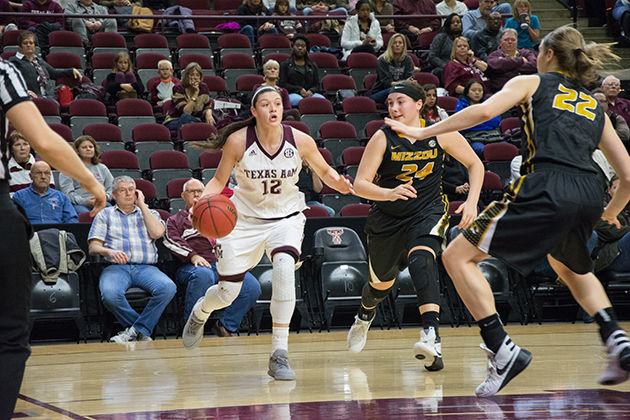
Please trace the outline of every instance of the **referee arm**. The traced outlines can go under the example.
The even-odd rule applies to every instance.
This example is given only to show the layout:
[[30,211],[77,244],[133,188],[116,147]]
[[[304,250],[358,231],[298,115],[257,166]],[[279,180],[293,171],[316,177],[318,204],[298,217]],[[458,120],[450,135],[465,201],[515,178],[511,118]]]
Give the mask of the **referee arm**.
[[87,191],[95,197],[95,203],[91,213],[92,217],[105,207],[106,200],[105,189],[87,169],[78,156],[65,140],[52,130],[44,120],[37,108],[31,101],[25,101],[12,106],[6,113],[7,118],[17,130],[21,132],[41,157],[53,167],[61,171],[72,178],[80,182],[82,188]]

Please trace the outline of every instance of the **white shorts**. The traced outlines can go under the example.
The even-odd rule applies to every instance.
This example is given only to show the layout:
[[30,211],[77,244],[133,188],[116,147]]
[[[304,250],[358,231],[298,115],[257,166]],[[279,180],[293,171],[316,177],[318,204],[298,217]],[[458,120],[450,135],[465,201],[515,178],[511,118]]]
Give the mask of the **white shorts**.
[[265,251],[271,261],[274,254],[281,251],[291,251],[299,257],[303,238],[306,218],[300,211],[298,214],[284,219],[268,221],[251,217],[239,216],[234,230],[227,236],[217,240],[215,251],[218,259],[217,264],[217,271],[223,277],[233,276],[245,273],[257,265],[260,261]]

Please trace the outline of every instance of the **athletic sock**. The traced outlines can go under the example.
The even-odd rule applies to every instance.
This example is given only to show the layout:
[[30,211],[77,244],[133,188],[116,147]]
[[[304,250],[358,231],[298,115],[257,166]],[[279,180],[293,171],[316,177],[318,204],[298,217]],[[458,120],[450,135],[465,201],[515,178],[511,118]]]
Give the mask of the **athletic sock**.
[[272,326],[272,354],[278,349],[288,350],[288,345],[289,327],[282,327]]
[[615,313],[612,307],[607,307],[597,312],[593,317],[598,324],[600,328],[599,332],[602,340],[605,345],[609,336],[615,331],[620,329],[619,325],[618,325]]
[[504,329],[501,321],[499,315],[496,313],[478,321],[478,324],[482,338],[486,346],[492,351],[496,353],[507,335]]
[[367,309],[362,305],[361,304],[358,313],[358,318],[364,321],[371,321],[374,317],[376,308]]
[[422,325],[424,330],[428,330],[431,327],[433,327],[435,331],[437,338],[439,336],[438,332],[439,322],[439,312],[435,311],[428,311],[421,314]]

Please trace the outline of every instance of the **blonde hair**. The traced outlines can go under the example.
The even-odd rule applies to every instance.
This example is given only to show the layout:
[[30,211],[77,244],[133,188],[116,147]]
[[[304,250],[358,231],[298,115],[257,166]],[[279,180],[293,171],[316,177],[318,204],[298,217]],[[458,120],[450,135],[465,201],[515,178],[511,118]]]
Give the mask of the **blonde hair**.
[[598,78],[596,71],[610,64],[619,62],[620,58],[611,51],[610,44],[599,44],[592,42],[586,43],[581,33],[577,30],[570,26],[562,26],[549,33],[543,40],[541,44],[540,54],[544,54],[544,50],[552,50],[556,58],[559,69],[567,73],[573,78],[579,81],[583,86],[588,86],[596,82]]
[[279,68],[280,65],[279,65],[278,61],[277,61],[273,59],[268,59],[263,65],[263,73],[269,68],[267,67],[274,65]]
[[519,6],[523,6],[527,7],[527,13],[531,15],[531,5],[529,1],[530,0],[515,0],[512,8],[515,12]]
[[200,76],[201,79],[203,79],[203,72],[201,66],[196,62],[190,62],[185,68],[182,75],[181,83],[184,88],[187,88],[191,86],[190,82],[190,78],[193,72],[197,72]]
[[118,63],[121,59],[126,58],[128,62],[128,67],[127,72],[133,72],[133,64],[131,60],[130,56],[127,52],[123,51],[119,51],[115,56],[113,62],[112,72],[117,73],[118,71],[118,66],[117,68]]
[[457,46],[458,41],[465,41],[468,46],[469,50],[470,49],[470,45],[467,39],[468,38],[466,38],[462,36],[457,36],[453,41],[450,58],[451,58],[452,61],[455,58]]
[[159,60],[157,64],[158,70],[160,66],[164,64],[168,64],[168,65],[172,71],[173,70],[173,66],[171,62],[167,59],[161,59],[163,60]]
[[393,43],[396,38],[401,38],[403,43],[403,50],[400,57],[399,61],[403,61],[407,56],[407,44],[405,35],[399,33],[395,33],[395,34],[391,36],[388,42],[387,49],[379,58],[381,58],[387,62],[391,63],[394,59],[394,54],[392,49]]

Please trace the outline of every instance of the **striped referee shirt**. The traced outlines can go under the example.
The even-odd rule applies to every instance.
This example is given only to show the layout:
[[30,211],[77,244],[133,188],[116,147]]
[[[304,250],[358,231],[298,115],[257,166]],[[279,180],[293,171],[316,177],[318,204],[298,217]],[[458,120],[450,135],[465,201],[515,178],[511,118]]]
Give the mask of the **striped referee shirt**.
[[5,117],[8,110],[18,103],[30,100],[30,96],[23,78],[18,70],[10,63],[0,58],[0,104],[1,108],[0,115],[0,136],[1,140],[0,149],[0,158],[2,162],[0,166],[0,180],[8,180],[9,176],[8,167],[8,143],[6,139],[6,133],[8,125]]
[[[110,207],[106,207],[97,214],[93,222],[88,236],[88,240],[96,239],[102,240],[105,247],[119,251],[123,251],[128,257],[127,264],[155,264],[158,258],[158,254],[154,239],[149,236],[141,211],[137,205],[129,214],[125,214],[117,205]],[[151,214],[158,218],[164,225],[164,223],[156,210],[150,210]],[[106,257],[106,261],[115,262],[111,259]]]

